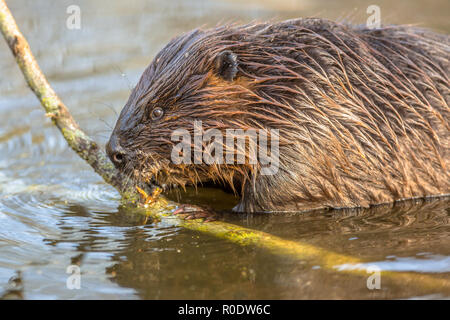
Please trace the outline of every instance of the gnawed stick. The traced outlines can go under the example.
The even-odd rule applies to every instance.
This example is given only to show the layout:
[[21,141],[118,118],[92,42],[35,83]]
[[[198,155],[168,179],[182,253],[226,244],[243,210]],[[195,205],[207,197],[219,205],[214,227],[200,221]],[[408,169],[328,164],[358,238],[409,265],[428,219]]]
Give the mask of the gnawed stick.
[[[4,0],[0,0],[0,29],[14,56],[29,86],[41,103],[48,115],[59,129],[70,146],[79,156],[90,164],[95,171],[109,184],[115,187],[125,199],[136,201],[140,195],[134,186],[124,185],[124,178],[114,167],[107,157],[104,151],[89,137],[82,131],[72,117],[68,110],[51,87],[43,74],[30,50],[28,43],[17,27],[16,23]],[[230,241],[242,246],[253,246],[261,248],[274,254],[301,260],[305,260],[318,265],[325,270],[342,272],[367,277],[366,268],[359,259],[349,256],[340,254],[302,242],[287,240],[262,232],[219,221],[204,223],[200,220],[185,220],[171,214],[177,205],[160,196],[155,199],[146,196],[144,202],[151,203],[146,213],[169,224],[200,232]],[[427,293],[450,293],[450,281],[446,279],[439,279],[426,275],[398,272],[388,272],[382,271],[381,276],[389,279],[403,286],[408,285],[416,287]]]

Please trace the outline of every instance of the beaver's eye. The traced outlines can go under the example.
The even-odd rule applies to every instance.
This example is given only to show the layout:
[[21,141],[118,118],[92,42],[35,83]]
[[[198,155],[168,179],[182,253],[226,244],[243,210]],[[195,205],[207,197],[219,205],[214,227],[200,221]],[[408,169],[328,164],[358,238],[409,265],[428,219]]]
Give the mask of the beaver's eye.
[[163,115],[164,113],[162,109],[163,108],[158,107],[154,109],[153,108],[151,115],[152,120],[156,120],[160,119]]

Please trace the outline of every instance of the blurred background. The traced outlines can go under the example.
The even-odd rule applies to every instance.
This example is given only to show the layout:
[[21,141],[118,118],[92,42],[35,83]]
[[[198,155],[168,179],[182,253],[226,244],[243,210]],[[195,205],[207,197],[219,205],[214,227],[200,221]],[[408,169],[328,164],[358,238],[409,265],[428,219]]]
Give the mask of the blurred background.
[[[62,137],[45,116],[42,108],[27,86],[7,46],[0,39],[0,296],[34,298],[313,298],[415,297],[442,297],[442,292],[428,293],[409,288],[392,286],[386,291],[368,292],[364,280],[314,271],[321,267],[279,259],[268,254],[176,228],[155,224],[120,208],[118,194],[69,149]],[[411,24],[446,33],[450,32],[450,0],[372,0],[368,1],[300,0],[183,0],[147,1],[6,0],[49,81],[84,130],[99,142],[105,143],[121,109],[142,72],[159,50],[176,35],[200,26],[211,27],[220,23],[286,19],[313,16],[354,23],[366,23],[368,5],[379,5],[382,24]],[[371,215],[364,213],[343,217],[338,214],[306,214],[301,217],[229,217],[235,223],[271,232],[285,238],[302,240],[339,252],[379,262],[385,269],[435,274],[447,278],[450,271],[449,201],[402,210],[386,210]],[[68,265],[82,266],[82,290],[70,290],[66,287]],[[235,198],[213,191],[191,196],[228,207]],[[69,5],[77,5],[81,11],[80,29],[69,29],[66,25]]]

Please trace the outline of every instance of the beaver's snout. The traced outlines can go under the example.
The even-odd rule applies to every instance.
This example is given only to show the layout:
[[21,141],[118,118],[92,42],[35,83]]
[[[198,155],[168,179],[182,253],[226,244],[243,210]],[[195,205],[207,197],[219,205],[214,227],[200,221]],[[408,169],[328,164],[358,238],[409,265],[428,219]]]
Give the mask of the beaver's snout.
[[116,135],[112,134],[106,146],[106,151],[108,156],[115,166],[118,168],[124,164],[125,160],[125,153],[124,149],[120,146],[119,141]]

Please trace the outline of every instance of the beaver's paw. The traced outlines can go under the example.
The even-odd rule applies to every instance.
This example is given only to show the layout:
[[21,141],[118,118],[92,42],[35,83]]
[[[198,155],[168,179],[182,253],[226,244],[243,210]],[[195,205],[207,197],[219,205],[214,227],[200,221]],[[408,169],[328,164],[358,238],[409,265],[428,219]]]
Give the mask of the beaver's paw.
[[173,214],[178,215],[184,219],[186,220],[199,219],[204,219],[204,222],[207,222],[216,220],[216,216],[214,212],[208,209],[199,206],[183,204],[178,207],[173,213]]

